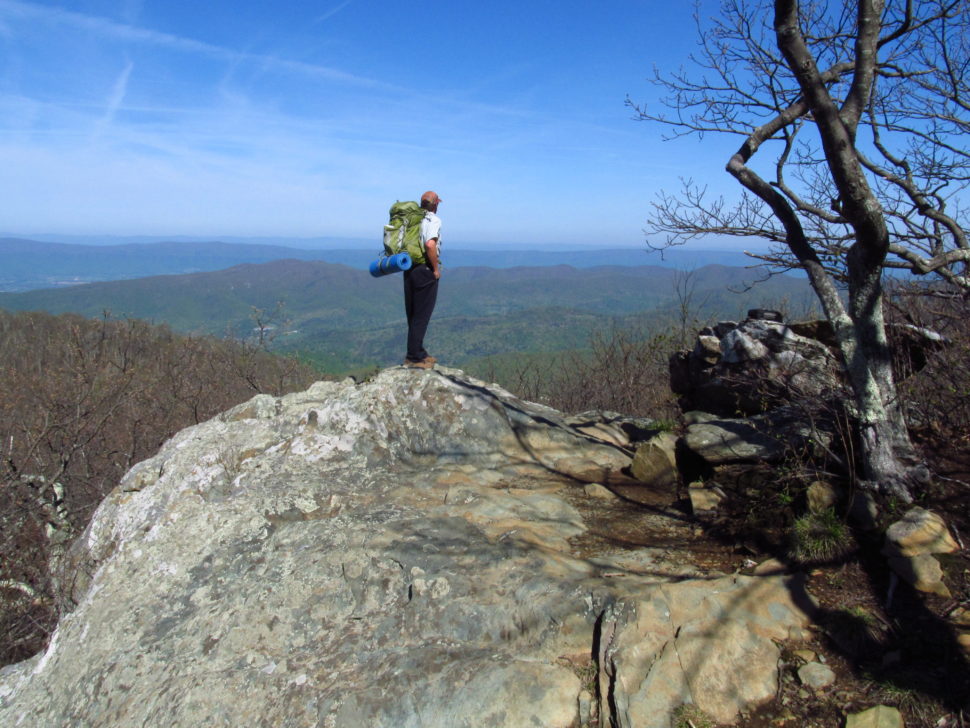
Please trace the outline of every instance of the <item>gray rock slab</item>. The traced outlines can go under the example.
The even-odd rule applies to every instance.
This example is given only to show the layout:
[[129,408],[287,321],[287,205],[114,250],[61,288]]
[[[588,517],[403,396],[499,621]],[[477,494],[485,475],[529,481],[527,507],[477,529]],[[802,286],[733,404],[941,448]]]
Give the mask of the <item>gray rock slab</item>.
[[631,462],[627,451],[578,434],[559,414],[449,369],[415,370],[396,367],[366,383],[324,382],[296,395],[257,398],[171,438],[156,456],[132,468],[101,506],[59,570],[64,613],[45,653],[0,671],[0,726],[217,726],[266,725],[351,727],[573,726],[592,713],[588,674],[607,688],[598,715],[617,725],[668,728],[671,709],[692,701],[723,721],[776,692],[777,640],[807,623],[805,594],[792,578],[727,576],[685,579],[686,567],[664,582],[658,575],[677,553],[645,551],[595,562],[596,553],[578,556],[574,544],[589,529],[583,503],[604,507],[583,493],[583,483],[604,482]]
[[684,439],[686,447],[712,465],[763,460],[776,460],[783,456],[786,444],[784,439],[760,428],[749,420],[739,419],[719,420],[690,425],[687,429]]
[[685,446],[712,466],[761,461],[774,462],[783,458],[789,451],[809,446],[816,448],[812,441],[827,442],[830,438],[829,434],[813,428],[812,424],[797,408],[780,407],[767,414],[738,419],[718,419],[689,425],[683,439]]

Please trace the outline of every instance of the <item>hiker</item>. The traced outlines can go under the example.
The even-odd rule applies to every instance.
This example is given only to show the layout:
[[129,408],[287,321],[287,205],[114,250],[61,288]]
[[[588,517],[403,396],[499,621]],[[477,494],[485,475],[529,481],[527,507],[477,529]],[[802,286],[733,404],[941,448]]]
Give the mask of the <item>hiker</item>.
[[433,191],[427,191],[421,196],[420,206],[425,212],[420,228],[422,256],[413,256],[413,266],[404,272],[404,289],[405,309],[408,323],[407,352],[404,363],[407,367],[431,368],[437,360],[424,349],[424,337],[435,306],[439,279],[441,275],[439,255],[441,221],[436,214],[441,198]]

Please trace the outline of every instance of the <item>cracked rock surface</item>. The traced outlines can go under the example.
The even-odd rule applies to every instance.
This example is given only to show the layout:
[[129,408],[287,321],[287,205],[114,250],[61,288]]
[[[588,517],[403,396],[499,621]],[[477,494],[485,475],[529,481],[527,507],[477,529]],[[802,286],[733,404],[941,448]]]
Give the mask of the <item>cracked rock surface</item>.
[[46,653],[0,671],[0,726],[381,726],[408,727],[607,725],[668,728],[672,709],[691,701],[722,722],[775,693],[778,647],[792,626],[804,626],[810,604],[796,578],[708,574],[693,565],[672,536],[688,526],[658,511],[639,522],[651,547],[619,547],[589,534],[605,508],[636,509],[629,501],[590,496],[586,484],[620,484],[633,453],[571,427],[561,414],[449,369],[415,370],[394,367],[363,384],[327,381],[281,399],[263,395],[173,437],[156,456],[134,467],[102,505],[58,572],[64,614]]

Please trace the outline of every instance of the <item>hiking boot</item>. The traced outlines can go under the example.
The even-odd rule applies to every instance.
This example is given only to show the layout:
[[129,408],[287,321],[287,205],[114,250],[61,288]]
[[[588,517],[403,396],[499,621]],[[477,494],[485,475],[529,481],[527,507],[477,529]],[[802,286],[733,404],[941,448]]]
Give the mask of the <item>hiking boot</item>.
[[404,366],[408,368],[416,368],[429,369],[433,367],[435,361],[432,357],[428,357],[420,361],[405,360]]

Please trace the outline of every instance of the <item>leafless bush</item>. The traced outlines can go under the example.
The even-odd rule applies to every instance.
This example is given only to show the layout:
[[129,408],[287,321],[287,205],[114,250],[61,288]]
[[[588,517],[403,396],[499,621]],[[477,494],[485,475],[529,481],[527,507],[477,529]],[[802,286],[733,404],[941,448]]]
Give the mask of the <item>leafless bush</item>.
[[668,358],[676,346],[674,337],[667,334],[658,334],[644,338],[626,330],[614,329],[608,332],[596,332],[590,337],[590,351],[565,353],[550,361],[525,363],[502,375],[502,384],[524,399],[541,402],[565,412],[577,412],[591,410],[605,410],[669,421],[676,419],[678,410],[669,386]]
[[970,430],[970,368],[966,365],[970,358],[970,297],[964,293],[939,287],[913,286],[899,286],[894,292],[889,318],[897,376],[900,381],[900,395],[904,400],[911,425],[933,436],[943,437],[967,444]]
[[271,356],[258,342],[250,344],[218,339],[185,337],[141,321],[90,320],[70,315],[54,316],[41,313],[10,314],[0,311],[0,372],[4,393],[0,403],[0,554],[0,635],[0,664],[22,659],[41,649],[57,618],[48,567],[84,528],[97,505],[131,465],[155,453],[163,441],[182,428],[203,421],[259,392],[278,394],[303,388],[317,378],[313,371],[295,360]]

